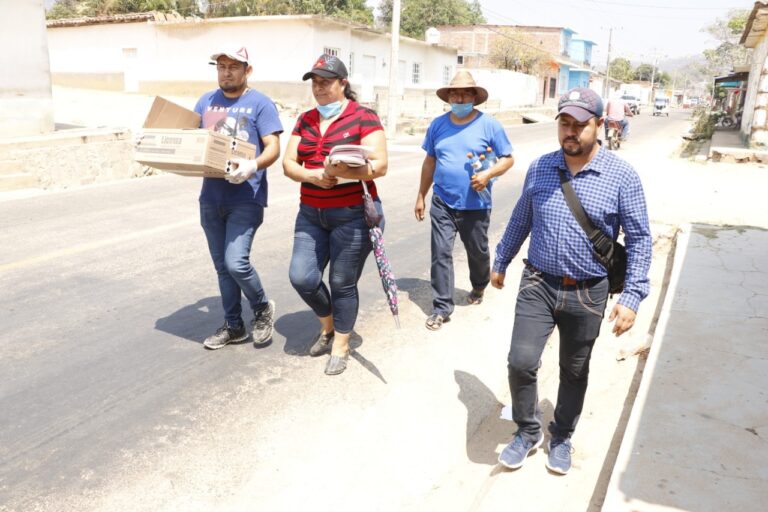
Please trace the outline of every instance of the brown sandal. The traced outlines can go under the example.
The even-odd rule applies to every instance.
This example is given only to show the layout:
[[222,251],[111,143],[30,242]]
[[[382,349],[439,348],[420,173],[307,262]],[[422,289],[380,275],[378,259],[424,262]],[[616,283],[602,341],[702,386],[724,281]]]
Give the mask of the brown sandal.
[[434,313],[427,318],[425,325],[428,329],[435,331],[435,330],[439,330],[442,326],[442,324],[450,321],[450,317],[442,315],[438,313]]

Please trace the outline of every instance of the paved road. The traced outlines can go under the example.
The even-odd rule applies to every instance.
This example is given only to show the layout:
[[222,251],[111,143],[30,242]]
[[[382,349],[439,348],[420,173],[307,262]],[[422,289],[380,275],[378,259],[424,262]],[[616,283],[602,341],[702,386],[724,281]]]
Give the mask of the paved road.
[[[64,510],[63,497],[80,496],[79,510],[95,510],[100,489],[121,486],[114,479],[118,466],[152,467],[155,452],[183,450],[189,436],[206,436],[198,428],[212,419],[239,415],[235,405],[243,385],[260,397],[261,414],[251,421],[254,432],[267,428],[280,413],[280,404],[298,398],[282,394],[280,383],[302,376],[310,387],[321,374],[321,364],[305,355],[317,323],[287,281],[287,266],[298,199],[298,187],[273,169],[270,182],[270,207],[254,244],[253,259],[270,297],[278,303],[275,342],[257,353],[247,344],[211,353],[203,350],[200,342],[220,324],[222,316],[215,278],[197,217],[198,180],[168,175],[83,188],[31,198],[0,202],[0,277],[3,354],[0,369],[0,510]],[[412,206],[422,157],[417,138],[405,139],[392,146],[389,176],[379,184],[387,216],[386,241],[400,287],[425,315],[429,312],[429,224],[413,221]],[[554,124],[508,127],[518,160],[513,170],[496,185],[492,241],[500,234],[518,195],[524,169],[533,157],[556,147]],[[686,115],[680,111],[667,120],[643,115],[633,121],[633,138],[640,141],[680,132]],[[374,264],[370,260],[361,284],[361,318],[372,318],[383,310],[382,294]],[[382,341],[368,336],[359,350],[361,365],[384,382],[374,362],[365,359],[365,345]],[[382,321],[381,340],[390,335],[388,321]],[[194,468],[171,468],[169,472],[195,472]]]

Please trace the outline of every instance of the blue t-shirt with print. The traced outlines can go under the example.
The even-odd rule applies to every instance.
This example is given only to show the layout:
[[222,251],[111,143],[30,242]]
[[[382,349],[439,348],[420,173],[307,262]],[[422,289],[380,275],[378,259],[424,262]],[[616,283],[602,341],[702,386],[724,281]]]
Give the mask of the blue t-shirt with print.
[[[283,131],[277,110],[272,100],[260,92],[250,89],[238,98],[227,98],[220,89],[205,93],[196,104],[195,111],[202,116],[201,127],[248,141],[257,146],[256,157],[264,150],[262,137]],[[254,202],[262,206],[267,206],[268,187],[266,169],[260,169],[248,180],[241,184],[232,184],[222,178],[204,178],[199,202],[221,204],[228,204],[248,202]]]
[[[501,124],[494,118],[481,112],[469,123],[462,125],[452,123],[449,112],[434,119],[428,128],[422,148],[432,157],[436,158],[436,164],[433,181],[433,193],[440,197],[451,208],[461,210],[491,209],[493,202],[484,200],[482,196],[471,188],[470,179],[474,172],[472,168],[472,161],[467,154],[479,155],[485,153],[490,146],[497,157],[512,155],[512,146]],[[488,182],[487,190],[492,190],[492,182]]]

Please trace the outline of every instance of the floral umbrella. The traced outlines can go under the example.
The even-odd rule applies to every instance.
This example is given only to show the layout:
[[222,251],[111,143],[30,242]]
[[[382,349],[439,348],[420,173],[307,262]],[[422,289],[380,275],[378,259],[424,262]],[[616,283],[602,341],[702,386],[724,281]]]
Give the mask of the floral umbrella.
[[364,191],[364,216],[369,228],[369,238],[371,242],[383,289],[387,297],[387,301],[398,328],[400,327],[398,312],[398,308],[397,285],[390,261],[386,253],[384,246],[383,232],[378,225],[381,219],[381,217],[376,210],[364,180],[361,181]]

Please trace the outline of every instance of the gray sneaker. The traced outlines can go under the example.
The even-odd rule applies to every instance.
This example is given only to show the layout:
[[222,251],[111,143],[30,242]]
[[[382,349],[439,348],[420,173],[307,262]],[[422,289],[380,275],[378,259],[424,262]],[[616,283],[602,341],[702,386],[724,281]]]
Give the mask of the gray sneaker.
[[534,452],[541,446],[543,439],[542,435],[534,442],[525,439],[522,434],[517,432],[513,440],[502,451],[498,458],[498,462],[504,466],[511,469],[517,469],[521,467],[530,453]]
[[265,308],[261,311],[256,313],[251,323],[253,343],[255,347],[262,346],[267,344],[272,338],[274,327],[275,303],[274,301],[270,300]]
[[203,344],[206,349],[215,350],[223,347],[230,343],[244,341],[249,337],[244,325],[237,328],[230,328],[226,323],[221,327],[212,335],[204,340]]

